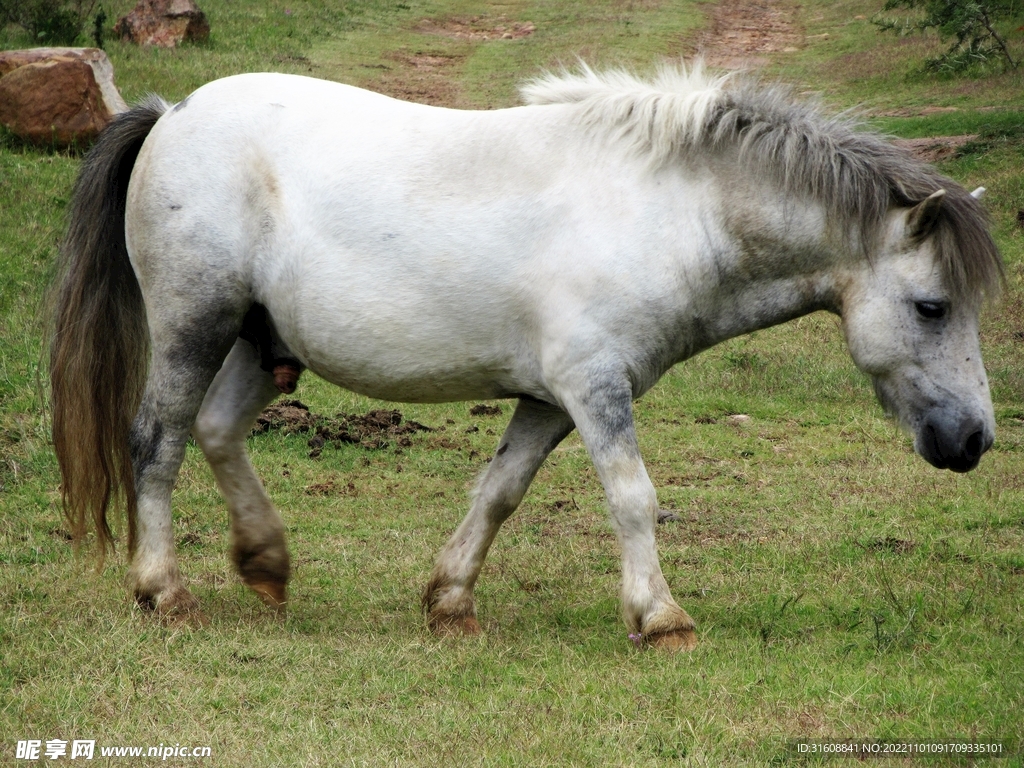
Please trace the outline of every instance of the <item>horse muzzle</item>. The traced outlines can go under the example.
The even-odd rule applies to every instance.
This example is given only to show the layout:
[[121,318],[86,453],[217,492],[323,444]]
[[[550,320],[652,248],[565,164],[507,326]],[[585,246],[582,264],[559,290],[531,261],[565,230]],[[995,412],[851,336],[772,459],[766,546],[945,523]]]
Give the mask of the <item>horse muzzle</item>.
[[945,410],[936,408],[926,413],[919,426],[914,447],[920,455],[935,467],[962,473],[974,469],[978,464],[982,455],[992,446],[994,438],[993,433],[984,420],[976,416],[964,416],[960,414],[952,414]]

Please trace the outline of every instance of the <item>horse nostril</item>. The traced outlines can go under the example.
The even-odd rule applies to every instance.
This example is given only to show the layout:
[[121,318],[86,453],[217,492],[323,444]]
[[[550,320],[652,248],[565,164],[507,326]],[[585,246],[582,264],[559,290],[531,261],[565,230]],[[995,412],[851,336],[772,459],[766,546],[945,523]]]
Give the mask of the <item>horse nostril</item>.
[[972,459],[980,458],[985,449],[984,444],[984,436],[982,431],[976,431],[967,438],[965,445],[965,455]]

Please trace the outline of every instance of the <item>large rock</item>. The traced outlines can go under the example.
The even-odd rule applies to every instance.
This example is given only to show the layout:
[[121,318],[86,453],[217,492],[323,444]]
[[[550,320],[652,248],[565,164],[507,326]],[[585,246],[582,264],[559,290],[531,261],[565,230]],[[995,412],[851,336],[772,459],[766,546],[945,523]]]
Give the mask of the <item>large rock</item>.
[[0,51],[0,123],[20,137],[37,144],[65,146],[90,143],[116,114],[128,108],[115,86],[113,67],[103,50],[91,48],[38,48],[29,50]]
[[182,41],[203,41],[209,37],[210,29],[206,16],[191,0],[141,0],[134,9],[115,24],[114,32],[121,37],[140,45],[152,45],[160,47],[174,47]]

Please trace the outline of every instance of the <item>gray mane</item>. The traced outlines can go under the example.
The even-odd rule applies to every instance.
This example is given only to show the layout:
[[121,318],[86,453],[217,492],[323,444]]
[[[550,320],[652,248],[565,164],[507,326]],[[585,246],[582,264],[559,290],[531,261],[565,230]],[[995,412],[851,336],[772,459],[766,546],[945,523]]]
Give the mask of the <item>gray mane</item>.
[[846,231],[857,228],[866,258],[876,244],[869,234],[880,234],[886,213],[894,207],[911,207],[941,188],[948,192],[932,237],[946,284],[954,299],[971,301],[997,293],[1003,282],[1003,262],[988,229],[988,220],[982,205],[960,185],[873,132],[863,130],[849,114],[828,115],[818,104],[795,98],[791,89],[731,75],[709,77],[699,63],[692,68],[663,68],[652,81],[644,81],[620,70],[598,74],[583,65],[579,74],[550,74],[529,83],[521,90],[527,102],[535,104],[578,103],[592,129],[610,131],[629,149],[649,158],[657,166],[690,153],[737,148],[740,162],[762,176],[773,180],[786,195],[807,196],[821,202],[832,221],[844,222]]

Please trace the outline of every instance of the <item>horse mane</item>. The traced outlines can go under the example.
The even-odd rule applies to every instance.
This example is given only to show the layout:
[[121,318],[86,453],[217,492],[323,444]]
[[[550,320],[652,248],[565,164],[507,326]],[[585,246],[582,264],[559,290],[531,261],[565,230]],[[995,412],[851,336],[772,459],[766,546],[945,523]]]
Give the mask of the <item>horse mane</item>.
[[996,294],[1004,281],[1002,258],[989,232],[986,211],[962,186],[863,126],[850,113],[828,114],[817,101],[796,98],[790,87],[762,84],[758,80],[734,74],[709,74],[700,61],[691,66],[663,66],[650,81],[621,70],[598,73],[582,63],[578,72],[549,73],[525,84],[520,91],[528,104],[579,104],[585,124],[614,136],[625,149],[646,158],[656,167],[688,155],[735,149],[740,163],[777,184],[785,196],[808,196],[822,203],[830,220],[845,223],[844,231],[856,230],[865,257],[870,257],[876,242],[865,235],[881,232],[885,215],[892,207],[911,207],[941,188],[948,192],[932,235],[945,282],[954,299],[970,301]]

